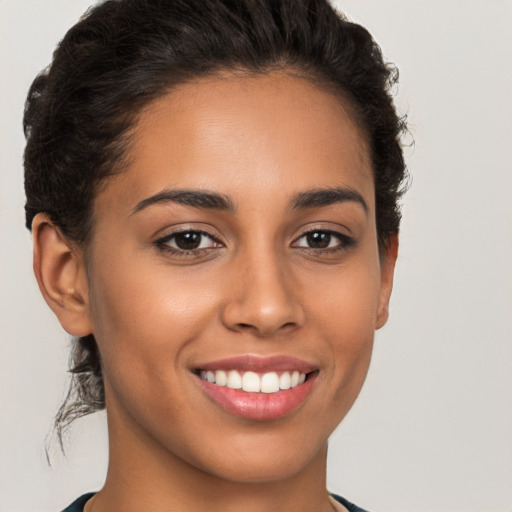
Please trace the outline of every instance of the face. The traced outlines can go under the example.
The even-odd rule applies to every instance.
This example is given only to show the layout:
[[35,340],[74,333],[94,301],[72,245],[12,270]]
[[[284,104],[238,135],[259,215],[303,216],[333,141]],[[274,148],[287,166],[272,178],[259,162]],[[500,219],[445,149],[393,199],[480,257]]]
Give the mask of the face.
[[88,284],[88,314],[103,360],[108,416],[113,446],[136,453],[138,448],[227,480],[249,482],[281,479],[301,471],[325,454],[326,440],[354,402],[363,384],[370,360],[375,329],[385,321],[394,257],[379,258],[375,222],[374,186],[366,142],[342,101],[304,80],[279,74],[248,78],[221,77],[184,85],[144,109],[134,132],[129,169],[109,181],[95,201],[93,238],[85,256]]

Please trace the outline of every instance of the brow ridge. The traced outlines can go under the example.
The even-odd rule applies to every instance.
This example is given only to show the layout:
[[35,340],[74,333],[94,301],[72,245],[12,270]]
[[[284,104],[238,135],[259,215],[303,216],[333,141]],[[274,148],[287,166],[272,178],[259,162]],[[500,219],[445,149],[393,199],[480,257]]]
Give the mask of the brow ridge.
[[[168,189],[153,195],[138,202],[133,210],[132,214],[139,212],[153,205],[172,202],[189,206],[200,208],[224,211],[234,211],[235,207],[230,197],[223,194],[209,191],[190,189]],[[349,202],[355,202],[362,206],[366,214],[369,209],[367,203],[359,193],[351,189],[342,187],[330,187],[332,188],[314,189],[297,193],[294,197],[291,203],[291,209],[308,209],[332,205],[333,204]]]
[[218,193],[202,190],[180,189],[168,189],[139,201],[133,210],[132,214],[139,212],[153,205],[171,202],[194,207],[199,208],[227,211],[232,211],[235,209],[233,203],[229,197]]
[[355,202],[362,206],[365,212],[368,213],[369,208],[366,202],[358,192],[349,188],[339,187],[331,187],[333,188],[315,189],[306,191],[296,194],[292,202],[292,209],[305,209],[321,207],[339,203],[351,202]]

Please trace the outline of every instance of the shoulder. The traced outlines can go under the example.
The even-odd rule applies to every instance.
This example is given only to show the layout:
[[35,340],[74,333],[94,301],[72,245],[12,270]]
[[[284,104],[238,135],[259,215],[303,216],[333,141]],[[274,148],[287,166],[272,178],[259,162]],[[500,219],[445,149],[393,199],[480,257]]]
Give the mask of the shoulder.
[[330,496],[336,501],[341,504],[350,512],[369,512],[355,505],[344,498],[335,494],[331,493]]
[[62,511],[63,512],[83,512],[83,507],[84,509],[85,503],[96,493],[88,493],[83,495],[77,499]]

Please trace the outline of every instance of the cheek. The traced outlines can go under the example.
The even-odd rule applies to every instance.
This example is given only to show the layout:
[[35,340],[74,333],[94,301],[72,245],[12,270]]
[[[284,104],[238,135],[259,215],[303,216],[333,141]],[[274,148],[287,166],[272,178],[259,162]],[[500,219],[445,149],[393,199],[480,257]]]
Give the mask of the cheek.
[[312,299],[310,308],[315,308],[322,319],[333,331],[337,331],[341,338],[349,343],[351,339],[356,345],[362,334],[373,335],[375,328],[380,292],[380,265],[377,252],[365,250],[358,253],[344,264],[338,267],[328,268],[322,272],[317,272],[315,280],[311,279],[310,282],[315,282],[315,293],[311,295]]
[[380,289],[380,268],[378,259],[369,255],[368,261],[354,260],[352,264],[325,278],[319,285],[315,307],[318,312],[315,321],[324,338],[329,340],[328,347],[330,363],[328,370],[339,381],[339,385],[346,393],[346,386],[353,388],[353,392],[358,393],[366,375],[370,361],[375,329]]
[[182,272],[177,273],[164,264],[149,265],[134,258],[118,258],[115,265],[100,266],[92,278],[93,284],[90,297],[93,332],[98,343],[104,364],[117,373],[127,372],[132,375],[151,374],[153,379],[158,376],[162,361],[168,361],[166,366],[178,364],[180,352],[202,332],[215,314],[215,294],[203,284],[209,282],[198,278],[190,279],[190,273]]
[[216,295],[184,271],[182,277],[174,273],[164,264],[151,265],[135,264],[119,261],[115,271],[97,273],[92,296],[92,311],[94,331],[102,358],[109,413],[113,417],[123,416],[122,424],[130,421],[123,411],[130,411],[130,418],[133,417],[149,431],[158,432],[158,425],[167,425],[170,418],[174,418],[174,429],[181,429],[175,419],[186,416],[184,412],[190,408],[186,394],[176,391],[183,388],[184,369],[182,365],[187,353],[216,316]]

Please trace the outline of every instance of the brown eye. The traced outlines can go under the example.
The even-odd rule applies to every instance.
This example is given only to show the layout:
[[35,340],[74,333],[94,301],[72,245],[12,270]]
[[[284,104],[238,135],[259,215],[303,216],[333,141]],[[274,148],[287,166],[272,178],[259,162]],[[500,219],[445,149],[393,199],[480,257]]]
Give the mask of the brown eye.
[[342,240],[343,235],[323,230],[317,230],[315,231],[311,231],[301,236],[293,245],[293,246],[297,247],[315,249],[325,249],[338,247],[343,245]]
[[172,233],[156,241],[157,246],[175,253],[179,253],[183,254],[199,250],[199,251],[214,248],[222,247],[222,244],[207,233],[199,230],[190,230],[188,231],[180,231]]
[[191,250],[198,249],[201,245],[202,239],[204,235],[199,232],[185,232],[174,235],[174,245],[178,248],[184,250]]
[[342,233],[328,230],[313,230],[304,234],[294,241],[291,247],[295,247],[303,249],[310,249],[318,251],[326,250],[331,251],[342,250],[351,246],[356,242],[350,237]]
[[307,244],[310,248],[314,248],[321,249],[329,247],[331,242],[332,234],[325,232],[317,231],[306,234],[306,238]]

